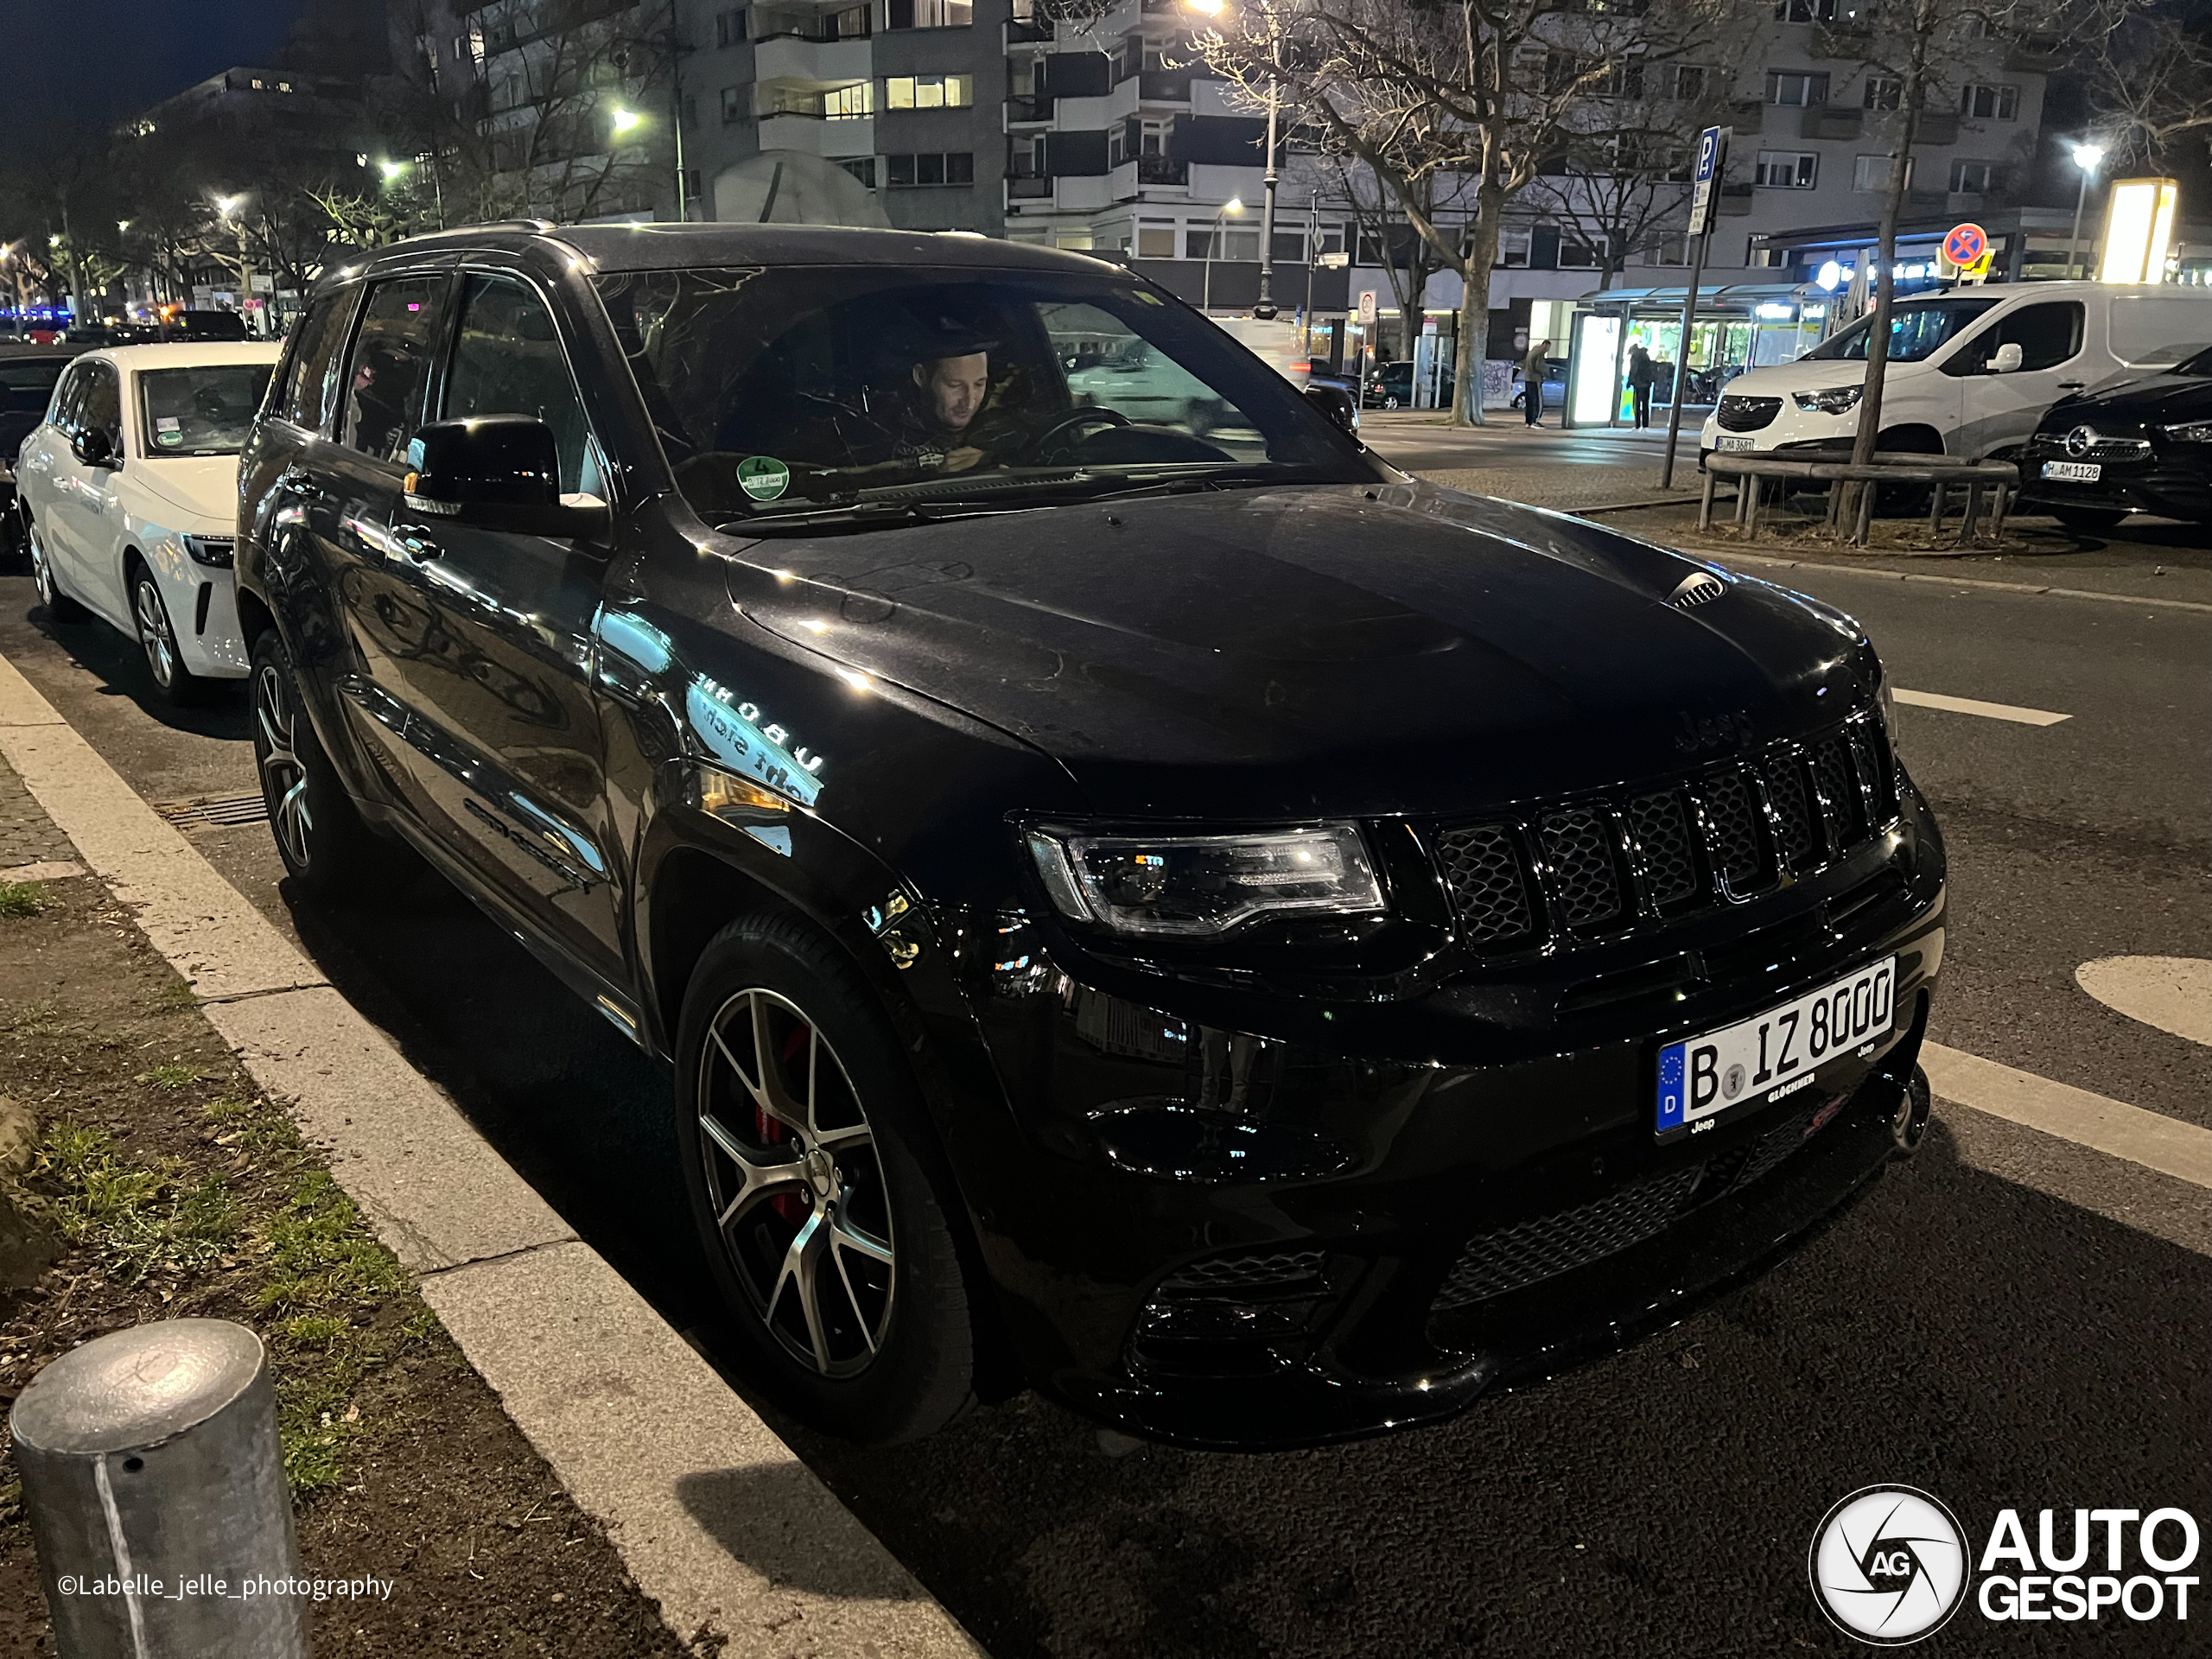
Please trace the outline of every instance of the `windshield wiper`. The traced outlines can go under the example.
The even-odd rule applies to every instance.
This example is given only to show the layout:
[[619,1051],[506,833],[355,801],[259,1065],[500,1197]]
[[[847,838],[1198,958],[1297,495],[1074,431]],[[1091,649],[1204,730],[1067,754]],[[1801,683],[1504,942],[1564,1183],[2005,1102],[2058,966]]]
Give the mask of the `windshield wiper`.
[[1027,511],[1092,501],[1188,493],[1270,485],[1325,482],[1306,475],[1311,469],[1267,463],[1226,467],[1216,463],[1165,463],[1156,467],[1105,474],[1056,469],[1054,477],[1007,480],[994,486],[988,480],[936,480],[861,492],[853,501],[804,511],[760,513],[723,521],[715,526],[723,532],[769,535],[843,529],[861,530]]

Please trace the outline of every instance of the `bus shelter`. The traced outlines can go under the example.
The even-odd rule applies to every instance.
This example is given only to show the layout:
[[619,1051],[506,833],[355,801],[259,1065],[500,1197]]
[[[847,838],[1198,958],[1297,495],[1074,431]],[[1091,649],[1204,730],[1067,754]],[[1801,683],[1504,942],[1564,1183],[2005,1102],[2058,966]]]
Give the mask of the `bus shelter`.
[[1752,368],[1793,360],[1827,336],[1840,296],[1814,283],[1737,283],[1699,288],[1686,354],[1681,341],[1687,286],[1599,290],[1581,296],[1573,319],[1564,425],[1582,428],[1624,426],[1632,421],[1632,402],[1624,381],[1630,346],[1643,345],[1658,371],[1652,397],[1655,412],[1671,404],[1680,387],[1686,416],[1711,409],[1726,381]]

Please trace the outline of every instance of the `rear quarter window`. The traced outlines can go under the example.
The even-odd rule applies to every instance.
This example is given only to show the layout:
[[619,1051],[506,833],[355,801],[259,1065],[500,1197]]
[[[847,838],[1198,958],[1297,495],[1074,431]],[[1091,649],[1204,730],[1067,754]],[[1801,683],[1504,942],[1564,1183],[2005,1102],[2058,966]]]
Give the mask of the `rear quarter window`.
[[2212,293],[2177,295],[2113,296],[2109,306],[2109,345],[2113,356],[2133,367],[2173,366],[2212,347]]

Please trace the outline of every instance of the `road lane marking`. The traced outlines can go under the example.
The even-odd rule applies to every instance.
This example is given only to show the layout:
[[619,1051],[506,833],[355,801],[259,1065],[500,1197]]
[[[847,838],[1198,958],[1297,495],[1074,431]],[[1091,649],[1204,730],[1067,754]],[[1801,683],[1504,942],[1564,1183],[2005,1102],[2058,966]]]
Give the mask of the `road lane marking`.
[[137,915],[142,931],[202,995],[200,1011],[269,1096],[285,1104],[500,1402],[578,1504],[601,1521],[633,1577],[673,1630],[809,1630],[813,1652],[883,1654],[886,1659],[982,1659],[968,1635],[709,1364],[498,1154],[457,1109],[70,726],[3,655],[0,658],[0,752],[90,869]]
[[1897,702],[2039,727],[2048,727],[2070,719],[2069,715],[1940,694],[1898,689],[1892,693]]
[[1934,1094],[1953,1103],[2113,1156],[2202,1187],[2212,1188],[2212,1130],[1932,1043],[1923,1044],[1921,1058]]
[[2076,981],[2088,995],[2131,1019],[2199,1044],[2212,1046],[2212,961],[2196,958],[2149,957],[2121,957],[2093,960],[2076,969]]

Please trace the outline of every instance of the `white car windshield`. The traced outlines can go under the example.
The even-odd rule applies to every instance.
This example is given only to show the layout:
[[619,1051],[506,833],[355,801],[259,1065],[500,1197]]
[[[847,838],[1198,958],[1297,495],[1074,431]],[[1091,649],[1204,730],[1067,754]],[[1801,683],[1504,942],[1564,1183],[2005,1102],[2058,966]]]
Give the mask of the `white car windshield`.
[[232,455],[242,449],[272,372],[272,364],[226,365],[145,371],[137,376],[145,452],[150,457]]

